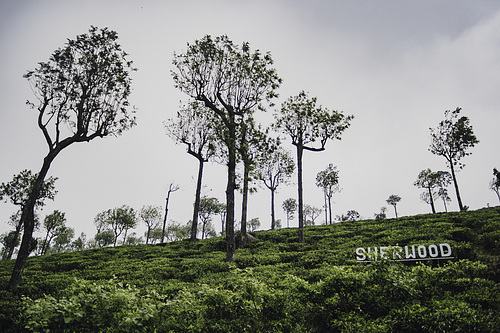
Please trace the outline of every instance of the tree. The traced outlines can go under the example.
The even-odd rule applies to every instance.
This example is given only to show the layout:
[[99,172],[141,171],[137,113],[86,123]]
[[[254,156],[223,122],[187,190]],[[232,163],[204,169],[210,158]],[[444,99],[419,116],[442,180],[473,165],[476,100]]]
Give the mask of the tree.
[[124,244],[126,240],[128,230],[134,228],[137,224],[137,220],[135,211],[129,206],[124,205],[121,207],[110,210],[107,222],[111,227],[114,233],[115,237],[114,242],[114,247],[117,244],[118,236],[124,233],[123,241],[122,243]]
[[[304,207],[304,214],[306,221],[311,223],[311,225],[315,225],[315,221],[322,211],[322,209],[306,204]],[[308,220],[307,218],[309,215],[310,219]]]
[[161,243],[163,243],[165,238],[166,228],[167,219],[169,202],[171,193],[175,192],[180,189],[178,185],[174,185],[174,183],[170,183],[168,192],[167,193],[166,201],[165,206],[165,213],[163,222],[162,235],[161,239]]
[[386,219],[387,215],[386,216],[387,208],[385,207],[386,206],[382,207],[381,206],[380,213],[375,213],[374,216],[375,214],[375,219],[377,220]]
[[263,54],[258,50],[252,52],[248,43],[243,43],[241,47],[235,44],[226,36],[213,38],[207,34],[203,39],[195,41],[184,53],[174,54],[172,74],[176,87],[192,98],[203,103],[218,118],[224,133],[224,143],[227,148],[227,177],[226,200],[227,211],[226,222],[226,260],[230,262],[235,260],[234,217],[234,192],[236,188],[236,159],[237,151],[236,147],[238,118],[264,108],[263,103],[271,101],[276,95],[275,90],[279,87],[281,80],[272,66],[273,61],[269,53]]
[[401,197],[397,195],[390,195],[388,199],[386,201],[388,204],[393,205],[393,206],[395,210],[395,214],[396,218],[398,217],[397,210],[396,205],[397,207],[397,203],[401,200]]
[[2,260],[10,260],[12,256],[13,251],[15,247],[19,245],[20,239],[18,234],[14,231],[9,231],[11,232],[6,232],[1,235],[0,236],[0,243],[3,247],[1,252],[1,256]]
[[252,231],[253,232],[257,230],[260,226],[261,224],[259,218],[253,218],[248,222],[247,227],[248,231]]
[[94,238],[97,246],[99,247],[103,247],[111,245],[114,243],[116,238],[114,232],[111,230],[102,230],[96,234]]
[[100,29],[92,26],[87,34],[78,35],[75,40],[68,40],[65,46],[55,51],[47,62],[41,62],[35,70],[30,71],[24,76],[29,82],[36,98],[36,102],[28,102],[29,106],[38,111],[38,125],[42,132],[49,149],[26,203],[21,218],[24,225],[24,233],[19,252],[8,288],[13,289],[20,283],[27,258],[34,228],[34,209],[51,164],[59,153],[68,146],[78,142],[88,142],[96,138],[119,134],[135,125],[134,112],[130,112],[128,100],[131,90],[130,72],[134,70],[132,63],[126,59],[126,54],[117,42],[118,37],[117,33],[106,28]]
[[333,166],[333,164],[329,164],[325,170],[318,172],[316,179],[316,185],[323,189],[324,194],[325,198],[325,210],[328,209],[329,215],[329,224],[333,223],[332,215],[331,202],[332,197],[335,192],[340,192],[341,190],[339,186],[339,172],[336,166]]
[[360,213],[355,210],[348,210],[346,214],[346,215],[337,216],[337,217],[341,222],[350,221],[356,221],[360,219]]
[[82,232],[78,238],[74,241],[72,243],[72,248],[77,251],[81,251],[84,250],[87,244],[87,238],[86,234]]
[[445,110],[445,119],[439,123],[438,127],[434,129],[430,127],[431,141],[429,151],[434,154],[445,158],[450,169],[454,185],[460,212],[466,209],[462,203],[457,180],[455,167],[458,167],[460,171],[465,165],[459,162],[460,159],[471,154],[468,150],[473,147],[479,142],[474,134],[468,117],[463,116],[459,117],[461,109],[457,107],[455,111]]
[[270,145],[260,157],[258,161],[257,169],[258,177],[271,192],[271,229],[275,230],[275,194],[279,185],[286,182],[293,172],[295,167],[293,159],[288,151],[277,145]]
[[52,239],[60,234],[65,232],[65,227],[66,220],[65,213],[61,212],[55,209],[52,214],[48,215],[44,218],[43,225],[46,231],[46,235],[42,246],[41,255],[45,255],[50,245]]
[[212,198],[204,197],[200,199],[199,212],[199,216],[203,225],[202,228],[202,239],[205,239],[206,227],[212,222],[212,216],[219,213],[220,204],[217,198]]
[[242,248],[247,244],[247,222],[248,196],[251,191],[256,191],[256,189],[250,189],[249,185],[255,176],[257,162],[263,154],[265,154],[268,147],[273,141],[268,137],[268,129],[264,130],[259,126],[256,125],[254,120],[249,114],[244,117],[241,117],[239,126],[237,148],[243,163],[243,176],[242,197],[240,242],[239,243]]
[[341,134],[349,127],[352,116],[345,116],[342,112],[332,111],[316,105],[316,98],[309,98],[305,92],[301,91],[297,96],[292,96],[282,104],[280,113],[275,114],[276,121],[275,127],[291,137],[292,144],[296,146],[297,154],[298,196],[299,238],[299,242],[304,242],[304,237],[303,228],[304,222],[303,205],[302,158],[304,150],[315,152],[323,151],[328,140],[340,139]]
[[437,193],[438,195],[443,201],[445,212],[449,212],[447,210],[447,202],[450,202],[451,200],[451,199],[448,194],[448,190],[446,188],[440,187]]
[[148,244],[151,230],[158,227],[161,221],[162,214],[161,213],[161,207],[158,206],[146,205],[141,208],[141,209],[139,213],[139,216],[141,220],[145,223],[147,227],[146,238],[146,244]]
[[[19,235],[24,228],[21,218],[21,214],[24,208],[38,176],[37,174],[32,174],[30,170],[23,170],[18,175],[14,175],[12,181],[0,184],[0,200],[10,200],[10,202],[19,207],[19,211],[15,215],[11,216],[10,222],[14,227],[13,239],[19,239]],[[50,177],[43,182],[37,199],[36,199],[34,208],[35,210],[44,206],[45,205],[44,200],[47,199],[53,200],[57,192],[55,189],[55,182],[58,178]],[[5,258],[11,259],[17,243],[11,243],[9,244],[14,247],[9,248]],[[34,223],[36,224],[36,217]]]
[[71,240],[73,239],[74,235],[74,229],[66,226],[62,226],[58,231],[58,233],[54,239],[54,252],[61,252],[70,249]]
[[490,189],[494,191],[496,193],[499,200],[500,202],[500,172],[495,168],[494,167],[493,172],[494,178],[491,180],[490,185]]
[[185,105],[178,111],[176,120],[169,119],[166,123],[167,134],[180,143],[186,144],[188,153],[196,158],[199,161],[197,184],[196,188],[191,233],[191,241],[196,241],[198,219],[198,215],[200,204],[202,183],[202,179],[204,163],[209,161],[215,152],[215,148],[216,134],[212,125],[213,121],[213,117],[209,112],[211,111],[200,102],[193,101]]
[[293,220],[295,211],[297,210],[297,204],[296,200],[292,198],[289,198],[284,201],[283,200],[282,207],[283,209],[286,214],[287,218],[287,226],[289,229],[289,224],[290,220]]
[[442,171],[432,172],[430,168],[420,171],[417,179],[413,184],[419,188],[423,188],[427,191],[421,195],[421,199],[425,202],[430,204],[431,206],[432,213],[436,213],[434,202],[434,196],[437,195],[435,189],[440,188],[446,187],[451,181],[451,177],[448,172]]

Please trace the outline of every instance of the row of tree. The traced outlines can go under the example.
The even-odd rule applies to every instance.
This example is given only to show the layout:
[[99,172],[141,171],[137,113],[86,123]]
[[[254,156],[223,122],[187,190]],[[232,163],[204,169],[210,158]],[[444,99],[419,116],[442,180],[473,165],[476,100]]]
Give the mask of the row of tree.
[[[250,44],[235,45],[227,36],[213,37],[208,35],[188,45],[185,51],[174,54],[171,74],[176,87],[190,98],[180,109],[177,118],[167,121],[168,133],[178,141],[187,145],[189,153],[198,159],[200,167],[191,228],[191,240],[196,241],[200,204],[203,164],[211,158],[216,158],[227,165],[227,180],[225,208],[226,261],[235,260],[235,191],[237,187],[237,163],[241,163],[243,169],[240,188],[243,192],[241,226],[241,245],[246,243],[247,203],[251,178],[258,174],[273,194],[277,187],[292,171],[291,163],[285,165],[279,139],[269,136],[271,130],[289,137],[296,149],[299,231],[298,240],[303,243],[304,207],[302,176],[302,160],[304,151],[319,152],[324,150],[328,141],[341,138],[342,133],[349,127],[353,117],[318,105],[316,99],[303,91],[286,99],[276,113],[273,128],[263,128],[255,122],[257,112],[273,107],[278,89],[282,81],[273,65],[271,54],[250,49]],[[64,47],[55,50],[47,62],[40,62],[37,67],[24,75],[36,97],[27,104],[38,113],[37,122],[47,144],[48,151],[22,202],[19,223],[24,231],[8,289],[14,289],[21,281],[23,271],[33,243],[33,233],[36,224],[35,210],[43,198],[50,198],[47,192],[55,178],[46,178],[51,164],[61,151],[77,142],[88,142],[96,138],[120,134],[136,125],[135,109],[130,106],[128,100],[131,90],[131,73],[136,70],[117,41],[117,33],[106,28],[100,29],[92,26],[89,32],[68,40]],[[460,110],[445,113],[446,118],[437,129],[430,132],[433,138],[430,151],[447,159],[461,209],[463,209],[454,172],[460,158],[469,154],[467,150],[478,142],[474,135],[466,117],[457,118]],[[272,227],[275,228],[274,203],[272,198]],[[275,164],[273,169],[265,169],[271,162]],[[325,190],[325,203],[330,198]]]

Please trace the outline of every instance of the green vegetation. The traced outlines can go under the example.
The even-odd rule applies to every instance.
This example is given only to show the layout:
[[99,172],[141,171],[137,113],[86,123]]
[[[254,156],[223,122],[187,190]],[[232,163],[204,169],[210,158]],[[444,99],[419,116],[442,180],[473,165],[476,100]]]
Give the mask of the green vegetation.
[[[384,220],[348,221],[331,225],[305,228],[305,243],[297,243],[296,229],[262,231],[251,233],[257,240],[236,251],[236,260],[231,263],[225,262],[225,239],[213,238],[194,242],[184,241],[158,245],[141,245],[103,248],[29,258],[22,283],[14,292],[8,292],[7,288],[14,261],[0,261],[0,332],[284,332],[500,332],[500,290],[499,286],[500,240],[500,207],[475,211],[424,215]],[[356,263],[355,248],[394,245],[422,245],[442,243],[450,243],[455,259],[417,263],[398,262],[383,260],[372,263]]]

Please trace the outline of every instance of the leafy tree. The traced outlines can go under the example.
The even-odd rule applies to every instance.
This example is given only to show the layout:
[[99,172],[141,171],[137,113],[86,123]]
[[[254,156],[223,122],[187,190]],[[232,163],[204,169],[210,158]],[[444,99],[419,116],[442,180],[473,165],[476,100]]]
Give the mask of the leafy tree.
[[[310,225],[315,225],[315,221],[322,211],[322,209],[306,204],[304,207],[304,214],[306,221],[310,222],[312,224]],[[310,219],[306,219],[309,215]]]
[[468,117],[465,116],[459,117],[462,108],[457,108],[453,111],[445,110],[445,119],[439,123],[438,127],[434,129],[430,127],[431,141],[429,151],[434,154],[445,158],[450,169],[454,185],[460,211],[466,209],[462,203],[457,180],[455,167],[462,169],[465,165],[459,162],[461,158],[471,154],[468,150],[473,147],[479,142],[474,133]]
[[199,212],[199,216],[201,220],[202,224],[202,239],[205,239],[206,227],[212,222],[212,216],[219,213],[220,204],[217,198],[212,198],[204,197],[200,199]]
[[161,240],[162,244],[164,242],[166,230],[167,217],[168,213],[168,208],[170,199],[170,195],[178,190],[179,190],[179,186],[174,184],[175,183],[170,183],[168,192],[167,193],[166,201],[165,206],[165,213],[163,221],[162,235]]
[[256,231],[261,225],[259,218],[254,218],[250,220],[247,225],[248,230],[254,232],[252,231]]
[[288,179],[292,174],[295,167],[293,159],[288,151],[284,149],[277,144],[273,145],[269,145],[264,154],[261,155],[258,161],[257,169],[258,177],[262,180],[264,184],[271,192],[271,229],[275,230],[275,194],[280,184],[286,184]]
[[414,185],[427,191],[421,195],[421,199],[425,202],[431,204],[432,213],[436,213],[434,202],[434,196],[437,195],[435,189],[439,188],[440,189],[445,187],[451,183],[451,176],[448,172],[442,171],[432,172],[430,168],[420,171],[417,179],[414,183]]
[[494,167],[493,172],[494,178],[491,180],[490,185],[490,189],[494,191],[496,193],[499,200],[500,202],[500,172],[495,168]]
[[388,199],[385,201],[389,204],[393,206],[395,210],[395,214],[396,218],[398,217],[397,210],[396,205],[397,207],[397,203],[401,200],[401,197],[397,195],[390,195]]
[[[163,229],[160,227],[155,227],[157,228],[153,228],[150,230],[149,237],[152,245],[156,243],[159,241],[161,241],[163,233]],[[170,225],[169,227],[168,225],[165,236],[167,236],[167,240],[168,238],[169,233],[168,233]],[[147,231],[146,234],[144,235],[147,235]]]
[[[14,175],[12,181],[0,184],[0,200],[10,201],[10,202],[19,207],[19,211],[13,216],[11,216],[10,222],[14,227],[13,239],[19,239],[20,234],[24,228],[21,218],[21,214],[25,206],[37,178],[37,174],[32,174],[30,170],[23,170],[18,175]],[[35,202],[34,210],[45,206],[44,200],[47,199],[53,200],[57,192],[55,189],[55,182],[58,178],[50,177],[44,181],[40,189],[39,195]],[[10,247],[6,255],[6,259],[11,259],[17,242],[11,242],[10,245],[15,247]],[[36,227],[37,219],[36,213],[35,216],[35,225]]]
[[380,212],[380,213],[373,214],[375,215],[375,219],[378,220],[385,219],[387,218],[386,211],[387,213],[387,208],[385,207],[381,207]]
[[304,242],[304,236],[303,227],[304,223],[303,204],[302,163],[303,150],[316,152],[323,151],[328,140],[340,139],[342,133],[349,127],[352,116],[345,116],[342,112],[332,111],[316,105],[316,98],[309,98],[305,92],[301,91],[297,96],[292,96],[282,104],[281,111],[275,115],[276,120],[275,127],[291,137],[292,144],[296,146],[297,154],[298,196],[299,238],[299,242]]
[[136,227],[137,223],[137,219],[135,211],[130,207],[123,205],[122,207],[116,208],[112,210],[110,215],[108,215],[108,223],[111,227],[115,235],[114,245],[115,247],[117,242],[118,236],[122,233],[124,233],[123,242],[124,244],[126,239],[128,230]]
[[332,197],[335,192],[340,192],[339,181],[339,172],[336,166],[333,166],[333,164],[329,164],[325,170],[319,172],[316,177],[316,185],[323,189],[324,194],[325,198],[325,210],[328,209],[329,215],[329,224],[333,223],[332,215],[331,202]]
[[192,44],[188,44],[188,49],[182,54],[174,54],[172,75],[177,87],[192,98],[203,103],[220,121],[216,123],[221,125],[228,156],[227,161],[228,173],[226,195],[227,214],[226,219],[226,260],[231,262],[235,260],[234,217],[234,193],[236,186],[237,126],[238,122],[237,118],[250,114],[257,109],[263,109],[263,102],[270,102],[276,95],[275,91],[281,82],[273,66],[273,61],[269,53],[263,54],[257,50],[252,52],[248,43],[244,43],[241,47],[235,44],[226,36],[213,38],[208,35]]
[[54,239],[54,251],[57,252],[61,252],[70,249],[71,241],[73,239],[74,235],[74,229],[66,226],[63,226],[59,231],[55,238]]
[[15,232],[17,231],[9,231],[11,232],[6,232],[1,235],[0,236],[0,243],[3,247],[1,252],[1,256],[2,260],[9,260],[11,259],[13,250],[18,246],[20,242],[20,238],[18,233]]
[[137,237],[137,234],[134,232],[128,236],[124,244],[127,245],[137,245],[143,243],[143,241],[142,237]]
[[65,227],[66,220],[65,213],[55,210],[52,214],[48,215],[44,218],[43,225],[46,231],[46,235],[42,246],[41,255],[45,255],[50,245],[52,239],[62,233],[66,232]]
[[116,238],[114,232],[111,230],[102,230],[97,233],[94,238],[97,246],[100,247],[105,247],[114,244]]
[[292,198],[289,198],[284,201],[283,200],[282,207],[283,209],[286,214],[287,218],[287,226],[289,229],[289,224],[290,220],[293,220],[295,211],[297,210],[297,202],[296,200]]
[[32,187],[21,217],[24,228],[24,234],[9,286],[11,290],[20,283],[27,258],[34,228],[34,209],[42,191],[43,185],[51,164],[58,154],[65,148],[77,142],[88,142],[96,138],[119,134],[135,125],[135,115],[129,111],[128,97],[131,91],[131,80],[129,75],[134,69],[131,61],[126,60],[126,54],[117,42],[118,37],[117,33],[106,28],[102,29],[91,27],[88,33],[77,36],[75,40],[68,40],[65,46],[55,51],[47,62],[40,62],[37,68],[23,75],[29,82],[36,98],[36,102],[28,102],[29,106],[38,111],[38,125],[42,132],[49,149],[36,180]]
[[161,213],[161,207],[157,206],[147,205],[148,206],[143,206],[140,211],[139,214],[140,219],[145,223],[147,227],[146,238],[146,244],[148,244],[151,230],[158,227],[161,221],[162,214]]
[[191,223],[189,221],[186,225],[182,225],[179,223],[174,221],[173,223],[169,224],[168,228],[167,229],[167,235],[169,240],[172,241],[177,241],[190,238]]
[[166,122],[167,134],[180,143],[186,144],[188,153],[196,158],[199,162],[197,183],[195,196],[193,216],[191,231],[191,241],[196,241],[198,218],[201,197],[202,179],[204,163],[209,161],[215,152],[215,148],[216,134],[212,125],[214,120],[209,109],[200,102],[196,101],[192,101],[188,105],[184,105],[177,113],[176,120],[170,119]]
[[241,221],[240,235],[241,239],[239,243],[241,247],[244,247],[247,242],[247,224],[248,196],[249,194],[257,189],[250,189],[249,184],[257,174],[256,170],[258,161],[266,152],[269,148],[267,147],[274,142],[268,137],[268,129],[264,130],[259,126],[256,125],[254,120],[251,116],[247,115],[241,118],[241,122],[238,127],[238,137],[237,148],[243,164],[243,175]]
[[347,211],[346,215],[337,216],[337,217],[341,222],[348,221],[356,221],[360,219],[360,213],[355,210],[350,210],[348,211]]
[[449,212],[447,210],[447,202],[450,202],[451,200],[451,199],[448,194],[448,190],[446,188],[442,187],[438,190],[437,194],[439,198],[440,197],[443,201],[445,212]]
[[77,251],[81,251],[84,250],[87,244],[87,238],[86,234],[82,232],[78,238],[74,241],[72,243],[72,248]]

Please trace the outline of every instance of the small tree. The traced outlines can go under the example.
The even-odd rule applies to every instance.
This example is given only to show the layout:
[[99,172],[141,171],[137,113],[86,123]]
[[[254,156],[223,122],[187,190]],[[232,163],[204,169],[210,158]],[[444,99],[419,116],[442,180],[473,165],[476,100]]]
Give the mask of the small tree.
[[148,244],[151,230],[158,227],[161,221],[162,216],[161,207],[157,206],[147,205],[148,206],[143,206],[140,211],[139,214],[140,219],[145,223],[147,227],[146,238],[146,244]]
[[41,255],[45,255],[47,251],[53,238],[65,232],[66,227],[65,224],[66,220],[65,213],[56,210],[51,214],[46,216],[43,222],[43,226],[46,230],[46,234],[41,251]]
[[275,230],[275,195],[280,184],[286,184],[288,179],[292,174],[295,167],[294,162],[289,152],[278,145],[270,144],[265,151],[265,154],[260,155],[257,167],[258,178],[261,179],[266,187],[271,191],[271,229]]
[[301,91],[297,96],[292,96],[282,104],[281,111],[275,115],[276,120],[275,127],[290,136],[293,145],[296,146],[297,154],[298,196],[299,238],[299,242],[304,242],[304,235],[303,231],[304,221],[303,207],[304,203],[303,194],[302,169],[302,158],[304,150],[316,152],[323,151],[328,140],[340,139],[342,134],[349,126],[353,116],[345,116],[342,112],[332,111],[316,105],[316,98],[309,98],[305,92]]
[[187,145],[187,152],[198,160],[198,174],[194,205],[193,217],[191,231],[191,241],[196,241],[199,210],[201,197],[202,181],[204,163],[209,161],[215,152],[215,148],[216,134],[213,125],[214,118],[211,114],[209,109],[200,102],[194,101],[186,105],[182,106],[178,112],[176,120],[170,119],[165,123],[167,134],[179,142]]
[[203,197],[200,201],[199,212],[199,216],[203,224],[202,229],[202,239],[206,238],[205,237],[206,229],[207,225],[211,223],[212,219],[212,216],[219,213],[220,204],[217,198],[211,198]]
[[375,219],[378,220],[386,219],[387,218],[386,211],[387,213],[387,208],[384,206],[380,208],[380,213],[375,213],[374,216],[375,214]]
[[74,236],[74,229],[66,226],[63,226],[59,231],[55,238],[54,239],[54,252],[61,252],[72,249],[71,248],[71,242]]
[[436,129],[430,128],[431,136],[431,142],[429,151],[434,154],[445,158],[450,169],[454,185],[460,211],[464,211],[465,207],[462,203],[456,175],[456,168],[462,169],[465,165],[459,161],[464,157],[470,155],[469,149],[473,147],[479,142],[474,134],[468,118],[464,116],[458,117],[462,108],[457,108],[453,111],[445,110],[445,120],[441,121]]
[[134,69],[131,61],[126,60],[126,54],[117,42],[118,37],[117,33],[106,28],[102,29],[91,27],[88,33],[77,36],[75,40],[68,40],[64,47],[55,51],[47,62],[40,62],[36,68],[23,76],[29,81],[36,100],[27,104],[38,112],[37,123],[43,134],[49,150],[31,190],[22,213],[21,220],[24,225],[24,232],[18,255],[8,288],[13,290],[21,281],[22,275],[29,253],[34,227],[34,209],[41,193],[46,176],[53,161],[62,150],[76,142],[88,142],[96,138],[119,134],[135,125],[135,115],[129,111],[128,97],[131,91],[131,80],[129,75]]
[[292,198],[289,198],[284,201],[283,200],[282,207],[283,209],[286,214],[287,218],[287,226],[289,229],[289,224],[290,220],[293,220],[295,211],[297,210],[297,204],[296,200]]
[[259,218],[254,218],[250,220],[247,225],[248,231],[249,231],[253,232],[257,230],[261,225]]
[[401,200],[401,197],[397,195],[390,195],[390,197],[385,201],[389,204],[393,206],[395,210],[395,214],[396,218],[398,217],[397,210],[396,205],[397,207],[397,203]]
[[[306,222],[310,222],[311,225],[315,225],[315,220],[318,218],[322,211],[322,209],[320,208],[315,207],[311,205],[306,204],[304,207],[304,214],[306,221]],[[307,218],[309,217],[310,219]]]
[[427,191],[421,195],[421,200],[431,205],[432,213],[436,213],[434,202],[434,198],[437,194],[435,189],[439,188],[443,188],[451,183],[451,177],[448,172],[442,171],[433,172],[429,169],[425,169],[420,172],[417,179],[414,183],[415,186],[422,188]]
[[494,176],[490,183],[490,189],[495,192],[500,202],[500,173],[495,167],[493,170],[493,174]]
[[333,223],[332,214],[331,203],[332,197],[335,192],[340,192],[341,190],[339,186],[339,172],[334,164],[329,164],[325,170],[319,172],[316,177],[316,185],[322,189],[324,193],[325,199],[325,210],[328,210],[329,214],[329,223],[331,224]]
[[[19,212],[12,216],[9,222],[15,227],[13,236],[12,234],[13,239],[19,239],[19,237],[24,228],[21,218],[22,211],[23,211],[38,176],[37,174],[32,174],[30,170],[23,170],[18,175],[14,175],[12,181],[0,184],[0,200],[10,200],[11,203],[19,207]],[[58,179],[50,176],[42,185],[40,189],[39,196],[36,201],[34,208],[35,210],[44,206],[45,205],[44,200],[47,199],[53,200],[57,192],[55,189],[55,181]],[[6,259],[11,259],[17,242],[11,242],[8,250],[6,254]],[[36,214],[35,216],[35,226],[36,224]]]

